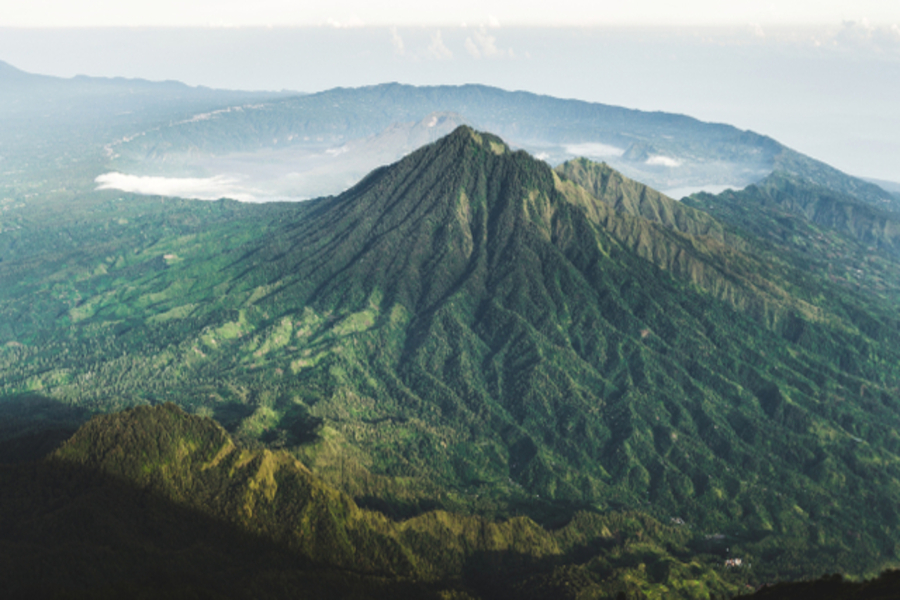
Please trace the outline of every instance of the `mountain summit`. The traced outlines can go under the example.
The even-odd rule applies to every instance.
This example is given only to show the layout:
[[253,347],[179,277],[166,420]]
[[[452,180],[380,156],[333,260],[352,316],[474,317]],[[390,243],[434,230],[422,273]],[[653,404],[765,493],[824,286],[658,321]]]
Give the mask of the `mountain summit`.
[[[269,314],[304,314],[297,333],[307,346],[308,357],[293,363],[298,383],[326,387],[328,396],[308,405],[354,451],[360,464],[389,477],[413,476],[476,493],[478,488],[600,504],[648,502],[705,523],[717,522],[738,505],[761,526],[786,518],[780,496],[756,498],[765,484],[737,485],[736,471],[745,479],[792,487],[797,467],[791,457],[802,447],[833,455],[812,433],[835,419],[816,408],[829,382],[852,382],[863,373],[837,372],[820,355],[838,348],[840,333],[817,308],[783,289],[779,274],[741,253],[741,244],[706,214],[644,192],[659,218],[648,220],[626,202],[606,201],[523,152],[513,152],[498,138],[463,126],[444,139],[374,173],[343,195],[318,202],[261,256],[273,273],[287,274],[265,301]],[[312,450],[305,458],[321,467],[337,457]],[[833,469],[852,477],[849,464]]]
[[[91,398],[105,407],[170,399],[216,418],[238,437],[287,448],[316,474],[367,507],[405,516],[435,507],[509,515],[523,507],[536,517],[561,507],[642,507],[711,535],[728,535],[771,565],[788,565],[772,577],[808,572],[807,548],[829,557],[828,569],[849,568],[847,548],[873,565],[896,560],[892,534],[883,529],[900,520],[895,463],[900,455],[896,390],[900,357],[891,320],[877,327],[849,295],[806,272],[788,256],[755,252],[764,241],[586,160],[555,169],[489,134],[464,126],[389,166],[378,169],[345,193],[299,205],[164,204],[169,230],[148,240],[140,220],[127,244],[102,248],[102,265],[90,263],[77,283],[78,304],[58,308],[65,297],[57,286],[40,296],[48,314],[65,321],[65,337],[37,336],[1,351],[21,385],[78,401]],[[29,283],[25,268],[5,261],[0,267]],[[50,373],[42,366],[45,355],[57,368]],[[24,319],[8,319],[9,332]],[[802,530],[804,546],[791,545]]]

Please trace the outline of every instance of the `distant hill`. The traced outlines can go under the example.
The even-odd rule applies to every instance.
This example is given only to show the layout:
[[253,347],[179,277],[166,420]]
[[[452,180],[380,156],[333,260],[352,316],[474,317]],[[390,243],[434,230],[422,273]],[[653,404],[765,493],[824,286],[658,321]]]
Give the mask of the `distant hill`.
[[[628,176],[660,190],[685,195],[698,190],[720,191],[728,187],[738,189],[759,181],[777,169],[792,172],[843,192],[851,192],[869,203],[893,198],[876,186],[848,176],[785,147],[768,137],[722,124],[705,123],[683,115],[649,112],[520,92],[511,92],[480,85],[417,87],[393,83],[360,88],[339,88],[301,97],[268,102],[244,111],[220,113],[209,119],[189,120],[151,131],[116,148],[119,157],[112,164],[113,169],[143,174],[176,175],[190,171],[195,176],[210,176],[223,172],[227,157],[246,158],[246,154],[259,152],[285,158],[301,149],[320,152],[345,148],[348,143],[378,135],[398,123],[418,123],[434,112],[454,112],[475,127],[496,133],[515,147],[522,148],[554,165],[579,156],[604,161]],[[310,197],[316,195],[300,185],[293,195]],[[335,186],[327,193],[337,193],[347,188]]]
[[[0,60],[0,118],[4,121],[23,118],[42,113],[43,117],[52,120],[65,120],[77,111],[96,117],[104,110],[124,110],[133,112],[158,110],[196,110],[199,106],[244,100],[270,99],[289,94],[284,92],[254,92],[219,90],[198,86],[191,86],[175,81],[154,82],[142,79],[94,77],[80,75],[70,78],[64,78],[28,73]],[[114,112],[106,117],[117,116]]]
[[[455,113],[440,112],[426,115],[420,122],[396,123],[376,135],[350,140],[338,146],[320,141],[294,145],[290,136],[285,145],[266,148],[256,151],[209,155],[197,152],[194,148],[176,150],[164,144],[153,149],[145,160],[130,163],[126,169],[130,175],[143,175],[151,178],[162,172],[171,177],[189,178],[227,175],[227,179],[232,182],[226,191],[219,190],[213,178],[208,189],[191,184],[182,194],[214,199],[224,195],[236,199],[248,198],[261,201],[306,199],[333,194],[353,186],[372,170],[395,161],[420,147],[444,136],[467,121]],[[178,187],[173,189],[173,179],[162,180],[162,192],[155,191],[152,183],[135,182],[135,191],[146,194],[163,193],[168,189],[168,195],[179,195]],[[127,141],[112,143],[107,149],[116,163],[131,144]],[[97,181],[116,190],[116,179],[121,179],[122,175],[112,174]],[[215,119],[222,113],[215,112],[193,117]]]
[[57,180],[65,173],[65,181],[59,184],[68,186],[89,184],[101,172],[107,144],[190,116],[200,112],[276,98],[284,95],[273,92],[236,92],[189,86],[175,81],[154,82],[138,79],[91,77],[80,75],[70,79],[26,73],[0,60],[0,185],[20,185],[27,179],[30,186],[44,178]]
[[[858,200],[855,196],[813,183],[799,176],[777,171],[764,180],[741,191],[727,191],[714,198],[709,195],[697,195],[696,200],[699,206],[705,201],[711,201],[718,205],[731,205],[740,210],[759,210],[765,213],[774,212],[798,217],[808,223],[841,233],[867,246],[877,247],[893,255],[900,255],[900,216],[893,209],[893,203],[885,200],[875,205]],[[764,230],[764,220],[756,216],[739,221],[743,227],[763,237],[771,236],[777,229]]]
[[789,149],[770,138],[722,124],[705,123],[686,116],[636,110],[475,85],[422,87],[388,84],[359,88],[339,88],[305,96],[294,92],[240,92],[191,87],[178,82],[78,76],[68,79],[29,74],[0,62],[0,124],[0,184],[22,185],[23,177],[41,180],[52,190],[64,172],[67,186],[88,186],[105,171],[141,176],[238,179],[244,191],[258,200],[301,199],[343,192],[371,169],[392,162],[421,145],[451,131],[449,125],[419,136],[399,133],[403,128],[427,129],[434,115],[452,115],[452,125],[467,123],[499,134],[509,143],[555,165],[579,156],[604,161],[631,178],[680,198],[699,190],[714,192],[758,183],[774,171],[785,172],[860,200],[897,209],[895,195],[871,183],[856,179]]

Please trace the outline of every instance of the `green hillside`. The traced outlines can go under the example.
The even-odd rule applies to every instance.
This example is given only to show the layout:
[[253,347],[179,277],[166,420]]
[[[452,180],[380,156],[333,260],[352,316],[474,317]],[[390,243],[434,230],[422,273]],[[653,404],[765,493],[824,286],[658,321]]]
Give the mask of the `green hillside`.
[[[752,210],[770,212],[777,211],[783,215],[799,217],[813,225],[829,229],[862,243],[897,256],[900,249],[898,238],[900,230],[900,220],[887,201],[874,204],[862,201],[857,197],[813,182],[806,178],[782,172],[777,172],[757,184],[737,192],[731,191],[721,194],[714,202],[748,211]],[[740,225],[763,237],[767,236],[765,219],[747,218]],[[697,202],[712,201],[708,194],[697,195]]]
[[817,305],[837,315],[867,336],[888,344],[895,344],[900,327],[896,318],[897,300],[900,290],[900,266],[897,261],[898,246],[897,242],[898,220],[890,206],[871,204],[814,183],[802,177],[777,172],[759,184],[738,192],[728,191],[717,196],[700,194],[684,199],[684,203],[707,212],[752,243],[754,255],[763,257],[771,263],[793,268],[792,277],[799,289],[808,290]]
[[[873,573],[897,562],[900,438],[898,321],[885,305],[807,268],[800,253],[781,252],[771,237],[696,200],[683,206],[604,167],[581,160],[553,169],[491,135],[464,128],[370,175],[343,195],[296,205],[254,206],[95,194],[73,203],[73,213],[41,218],[12,198],[3,218],[11,227],[0,239],[0,393],[12,400],[102,411],[172,401],[199,415],[215,417],[246,448],[286,449],[288,454],[253,454],[262,471],[289,468],[296,459],[344,498],[334,506],[359,506],[396,518],[423,518],[435,509],[499,520],[524,515],[552,529],[579,512],[638,510],[683,529],[691,553],[722,559],[726,550],[753,565],[746,575],[753,582],[815,576],[824,572]],[[178,501],[228,496],[191,477],[160,489]],[[406,554],[378,548],[379,570],[428,569]],[[804,218],[795,222],[850,245],[853,239],[835,219],[821,224]],[[308,557],[330,551],[329,564],[343,565],[345,548],[328,537],[317,547],[309,536]],[[27,426],[37,431],[42,420],[72,424],[85,415],[63,418],[48,409]],[[237,523],[277,536],[265,521]],[[241,512],[236,503],[215,509],[217,517]],[[327,532],[349,518],[331,515]],[[727,195],[706,201],[727,206]]]
[[814,581],[793,583],[782,583],[763,587],[754,594],[738,596],[742,599],[770,600],[889,600],[900,596],[900,571],[894,570],[884,572],[877,578],[860,582],[847,580],[838,574],[824,576]]
[[684,528],[663,525],[644,514],[633,512],[602,515],[579,512],[566,526],[547,532],[525,516],[495,523],[476,517],[434,511],[402,522],[391,521],[379,513],[360,509],[349,497],[322,482],[286,451],[252,450],[238,446],[215,421],[186,414],[172,404],[95,418],[48,459],[25,467],[0,469],[0,529],[4,534],[0,554],[5,568],[0,573],[5,597],[36,597],[56,593],[69,597],[249,597],[287,598],[302,593],[324,598],[481,598],[612,597],[620,593],[643,597],[694,598],[737,591],[741,577],[723,571],[715,557],[694,557],[687,546],[690,535]]

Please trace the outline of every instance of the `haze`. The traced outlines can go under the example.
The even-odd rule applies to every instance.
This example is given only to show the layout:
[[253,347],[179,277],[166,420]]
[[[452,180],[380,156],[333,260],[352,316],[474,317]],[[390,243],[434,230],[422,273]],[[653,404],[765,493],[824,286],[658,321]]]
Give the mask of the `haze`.
[[757,0],[691,0],[675,3],[664,0],[636,0],[628,3],[609,0],[560,0],[549,4],[541,2],[513,2],[509,0],[457,0],[453,2],[420,2],[412,0],[397,0],[387,3],[362,0],[339,0],[326,3],[296,2],[277,0],[250,3],[243,0],[140,0],[124,3],[105,0],[39,0],[13,5],[0,16],[0,25],[20,27],[199,26],[218,24],[233,26],[368,25],[394,26],[425,25],[453,26],[479,23],[538,26],[667,25],[741,25],[752,22],[767,25],[828,25],[847,20],[866,20],[871,23],[890,25],[900,21],[900,5],[882,0],[794,0],[787,2],[761,2]]
[[0,12],[0,58],[26,71],[68,77],[80,74],[171,80],[219,88],[318,91],[338,86],[351,87],[395,81],[419,85],[476,83],[654,111],[675,112],[756,131],[857,176],[900,181],[900,118],[894,102],[900,95],[900,3],[873,0],[861,2],[690,2],[674,4],[653,0],[629,3],[561,1],[552,4],[465,1],[425,5],[411,2],[366,3],[349,0],[313,6],[283,2],[166,2],[53,2],[13,3]]

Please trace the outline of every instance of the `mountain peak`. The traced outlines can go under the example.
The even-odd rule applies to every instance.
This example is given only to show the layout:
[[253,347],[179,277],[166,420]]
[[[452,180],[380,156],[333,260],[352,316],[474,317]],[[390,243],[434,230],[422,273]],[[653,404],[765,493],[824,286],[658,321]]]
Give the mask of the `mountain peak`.
[[469,142],[481,147],[489,150],[499,156],[509,152],[509,148],[503,140],[496,135],[486,132],[480,132],[468,125],[464,124],[458,127],[442,140],[448,143]]
[[[340,257],[332,255],[325,259],[331,263],[355,256],[353,263],[320,268],[316,273],[341,272],[342,278],[322,280],[319,294],[338,293],[345,298],[344,279],[364,288],[351,296],[361,299],[370,297],[372,281],[381,281],[378,287],[409,308],[431,305],[474,274],[482,272],[489,260],[487,252],[501,239],[516,239],[547,211],[534,207],[557,195],[550,167],[523,152],[512,152],[499,137],[461,125],[444,137],[411,153],[393,165],[376,170],[359,184],[321,207],[325,226],[306,221],[298,223],[296,236],[314,240],[334,239],[334,235],[342,236]],[[359,278],[349,274],[362,269]]]

